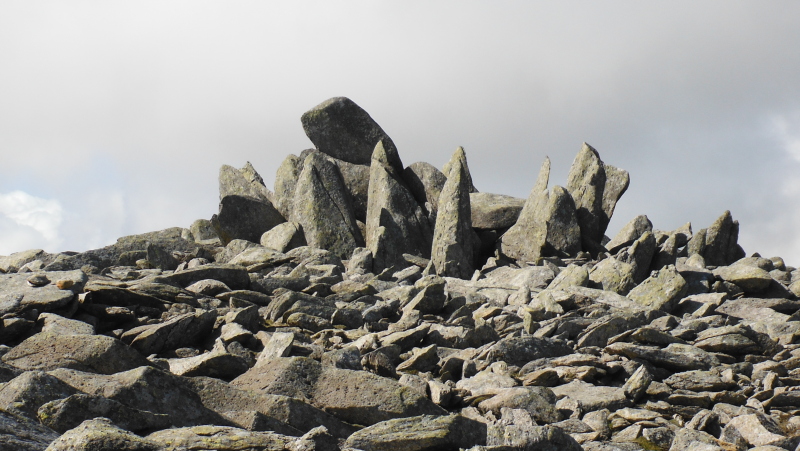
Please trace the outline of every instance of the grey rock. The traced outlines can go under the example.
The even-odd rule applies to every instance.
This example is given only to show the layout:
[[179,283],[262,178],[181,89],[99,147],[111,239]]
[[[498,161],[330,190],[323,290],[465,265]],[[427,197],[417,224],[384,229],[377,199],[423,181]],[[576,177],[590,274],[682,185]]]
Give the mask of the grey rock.
[[378,423],[358,431],[349,437],[345,443],[345,447],[367,451],[420,451],[434,449],[465,449],[473,446],[486,444],[486,424],[457,414],[442,416],[416,416],[407,418],[393,419]]
[[606,179],[602,199],[602,209],[603,213],[601,221],[601,230],[605,233],[615,209],[617,203],[622,196],[628,189],[630,182],[630,177],[628,172],[624,170],[608,164],[604,164]]
[[262,235],[259,242],[262,246],[284,253],[292,249],[302,246],[306,246],[307,244],[301,224],[293,222],[287,222],[278,225],[269,230]]
[[185,287],[202,280],[213,279],[221,282],[233,290],[249,289],[250,278],[245,268],[236,264],[209,264],[190,269],[176,272],[168,276],[164,277],[166,283],[174,284],[181,287]]
[[32,336],[21,343],[2,356],[3,362],[24,370],[41,370],[45,371],[57,368],[68,368],[84,371],[111,374],[149,364],[143,356],[136,351],[115,338],[99,335],[65,335],[49,332],[42,332]]
[[676,264],[678,253],[678,239],[676,235],[670,235],[659,247],[653,259],[651,266],[651,270],[658,270],[666,266]]
[[297,180],[291,214],[291,219],[301,225],[308,245],[329,250],[341,258],[349,257],[355,248],[364,246],[364,240],[357,225],[351,199],[338,170],[335,165],[318,155],[309,154],[303,164],[303,169]]
[[768,271],[759,268],[742,264],[734,264],[732,265],[719,267],[713,270],[713,274],[723,280],[734,284],[738,286],[747,293],[758,293],[767,289],[773,280]]
[[572,286],[585,287],[589,284],[589,273],[585,267],[572,264],[560,271],[550,283],[547,287],[548,290],[562,290]]
[[657,366],[673,371],[707,370],[720,365],[719,360],[713,355],[693,346],[675,343],[669,345],[663,349],[652,346],[645,346],[621,342],[616,342],[606,347],[605,351],[611,354],[622,355],[632,359],[640,359],[645,360]]
[[405,168],[403,172],[402,176],[409,189],[413,194],[420,206],[429,205],[429,214],[434,214],[438,211],[439,199],[442,189],[447,179],[445,175],[434,166],[425,162],[416,162]]
[[17,413],[36,420],[39,407],[51,401],[64,398],[76,393],[75,389],[46,373],[39,371],[27,371],[0,387],[0,409]]
[[294,197],[297,181],[302,170],[303,160],[295,155],[289,154],[284,160],[277,170],[274,185],[274,206],[284,218],[291,218],[292,209],[294,202]]
[[478,407],[483,411],[489,411],[499,417],[503,408],[514,409],[524,409],[539,423],[549,424],[561,421],[562,417],[555,407],[556,401],[556,396],[550,388],[542,387],[529,386],[527,387],[513,387],[500,390],[496,395],[479,403]]
[[704,238],[704,247],[701,253],[708,265],[720,266],[732,263],[743,256],[738,245],[738,238],[739,226],[738,221],[734,221],[729,211],[725,211],[706,231]]
[[366,220],[367,201],[369,181],[369,172],[370,168],[368,164],[354,164],[330,156],[315,149],[307,149],[302,152],[300,157],[303,162],[309,155],[314,154],[320,156],[337,167],[343,181],[346,189],[350,196],[356,218],[362,222]]
[[16,273],[21,268],[27,264],[36,260],[41,259],[47,255],[42,249],[31,249],[29,250],[14,253],[8,256],[0,257],[0,272],[7,273]]
[[97,418],[85,421],[75,428],[66,432],[47,447],[46,451],[86,451],[105,450],[134,451],[159,451],[164,450],[160,444],[139,436],[116,426],[108,418]]
[[241,357],[225,352],[216,352],[212,351],[191,357],[172,359],[168,359],[169,371],[175,375],[191,377],[198,376],[204,376],[213,377],[225,380],[230,380],[247,371],[249,367],[246,361]]
[[304,131],[319,151],[344,161],[356,164],[369,164],[371,155],[378,142],[384,141],[389,166],[394,167],[397,175],[403,171],[403,166],[393,142],[375,121],[361,108],[350,99],[343,97],[336,97],[327,100],[304,113],[301,118]]
[[465,279],[471,278],[474,268],[476,239],[472,227],[470,204],[470,186],[471,182],[466,164],[466,159],[462,150],[455,153],[445,168],[449,167],[448,178],[442,189],[439,201],[439,209],[434,230],[431,253],[431,266],[437,275]]
[[223,165],[220,169],[219,174],[219,196],[220,200],[229,195],[234,195],[248,197],[258,200],[265,201],[272,201],[273,195],[265,185],[263,179],[258,173],[249,161],[248,161],[242,169],[237,169],[227,165]]
[[171,425],[168,416],[128,407],[116,401],[100,396],[77,393],[61,399],[54,400],[42,405],[38,411],[38,418],[41,423],[62,434],[69,430],[77,427],[84,421],[100,417],[108,418],[116,425],[126,430],[134,432],[167,428]]
[[197,219],[190,225],[189,229],[195,241],[199,243],[208,242],[209,240],[218,241],[218,238],[210,220],[206,219]]
[[734,418],[726,425],[722,432],[720,439],[729,443],[737,443],[741,439],[748,445],[752,447],[772,445],[785,449],[793,449],[796,445],[793,440],[788,438],[776,423],[764,415],[751,414],[749,415],[741,415]]
[[523,336],[519,337],[511,337],[502,339],[490,347],[488,351],[488,359],[492,361],[503,361],[510,365],[514,365],[521,366],[533,360],[548,357],[557,357],[570,354],[574,351],[564,344],[547,338],[539,338],[532,336]]
[[131,347],[144,355],[158,354],[165,351],[193,345],[208,335],[213,327],[217,317],[216,311],[206,311],[200,310],[196,312],[179,315],[163,323],[159,324],[140,326],[128,331],[122,336],[122,340],[129,342]]
[[674,266],[668,266],[660,270],[630,291],[627,296],[630,299],[647,308],[661,310],[668,313],[672,311],[683,297],[687,290],[687,283],[679,273],[675,270]]
[[551,256],[563,257],[576,255],[581,249],[580,236],[580,228],[577,219],[574,202],[569,194],[564,188],[557,186],[548,191],[539,191],[533,190],[527,200],[518,220],[500,239],[500,249],[502,253],[519,261],[530,262],[536,262],[540,257]]
[[[54,271],[44,273],[48,279],[53,282],[43,286],[31,286],[28,282],[29,274],[0,274],[0,314],[5,315],[9,314],[20,315],[30,310],[47,311],[55,311],[65,307],[76,298],[76,293],[81,292],[88,279],[85,273],[76,269],[75,271]],[[58,287],[58,281],[66,281],[69,287],[62,289]]]
[[615,258],[620,261],[631,264],[634,268],[634,280],[638,285],[649,276],[651,264],[656,252],[657,246],[655,237],[653,233],[649,231],[645,231],[629,248],[623,249],[617,254]]
[[675,373],[662,381],[674,389],[682,390],[701,391],[719,391],[736,389],[738,386],[733,380],[725,380],[715,372],[695,370],[691,371]]
[[471,210],[472,227],[478,229],[502,229],[510,227],[516,223],[525,204],[525,199],[522,199],[506,195],[487,193],[469,193]]
[[401,254],[406,253],[429,258],[433,235],[429,222],[414,197],[399,177],[399,173],[392,167],[386,150],[383,143],[379,142],[374,151],[371,164],[366,227],[366,247],[372,252],[375,272],[392,267],[398,269],[407,266]]
[[628,379],[622,387],[624,394],[633,401],[636,402],[640,400],[645,394],[651,383],[653,378],[645,365],[641,365]]
[[168,450],[204,450],[227,451],[253,450],[264,451],[284,451],[294,438],[270,432],[250,431],[238,428],[226,426],[197,426],[162,430],[149,435],[145,438]]
[[632,265],[628,263],[620,261],[612,257],[609,257],[599,262],[593,267],[589,273],[589,277],[595,287],[608,291],[611,291],[625,296],[636,284],[634,279],[636,268]]
[[216,232],[222,243],[226,244],[235,239],[242,239],[256,243],[260,241],[261,235],[273,227],[286,221],[274,206],[268,201],[262,201],[239,195],[228,195],[221,199],[219,206],[219,213],[213,216],[211,220]]
[[5,411],[0,411],[0,449],[4,449],[16,451],[44,451],[50,443],[58,438],[60,435],[51,429],[36,422],[20,415]]
[[67,318],[51,313],[41,313],[38,318],[37,322],[42,325],[42,332],[51,332],[62,335],[79,334],[93,335],[95,332],[95,328],[91,325],[85,322]]
[[583,449],[579,443],[566,432],[560,428],[551,425],[539,426],[532,424],[521,424],[517,422],[506,425],[505,417],[499,424],[488,427],[487,443],[493,445],[483,449],[502,451],[519,450],[534,451],[582,451]]
[[603,205],[604,190],[606,182],[606,175],[603,163],[595,149],[585,143],[573,162],[568,176],[567,189],[575,204],[577,219],[581,232],[581,238],[585,248],[589,248],[584,244],[591,243],[601,243],[604,231],[602,224],[604,218]]
[[108,375],[99,375],[61,368],[54,370],[48,373],[72,387],[89,395],[100,396],[117,402],[130,408],[168,416],[170,427],[198,425],[230,425],[229,421],[205,407],[198,396],[188,385],[186,379],[152,367],[140,367],[135,369]]
[[626,224],[605,246],[611,254],[615,254],[621,249],[626,246],[630,246],[643,235],[646,231],[652,231],[652,222],[644,215],[639,215]]
[[478,191],[475,187],[470,173],[465,152],[463,147],[459,146],[456,150],[451,158],[443,167],[442,171],[446,177],[450,176],[451,171],[453,171],[457,164],[461,166],[464,174],[464,178],[468,187],[468,193],[477,193]]
[[393,418],[427,414],[441,415],[446,412],[424,397],[390,379],[384,378],[368,372],[347,370],[322,365],[310,359],[298,357],[272,359],[269,366],[257,366],[230,382],[236,387],[305,399],[313,405],[326,411],[345,421],[356,424],[370,425]]
[[598,386],[582,381],[576,380],[566,384],[552,388],[552,391],[560,398],[566,397],[575,400],[583,412],[587,412],[605,409],[612,411],[626,407],[631,406],[631,400],[626,397],[623,389],[615,387]]
[[152,243],[147,243],[146,252],[146,257],[148,262],[152,267],[164,270],[175,270],[178,266],[180,262],[174,257],[172,253],[163,246]]

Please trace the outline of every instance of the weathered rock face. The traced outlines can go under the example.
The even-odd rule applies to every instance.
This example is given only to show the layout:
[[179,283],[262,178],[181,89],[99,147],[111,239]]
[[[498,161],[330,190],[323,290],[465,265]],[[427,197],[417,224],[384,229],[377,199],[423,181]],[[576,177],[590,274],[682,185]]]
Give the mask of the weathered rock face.
[[400,268],[406,265],[402,255],[406,253],[429,258],[432,239],[432,230],[427,218],[414,197],[399,177],[399,173],[391,166],[383,143],[378,143],[373,154],[370,173],[369,195],[366,226],[366,247],[373,253],[374,265],[377,271],[392,267]]
[[[668,232],[658,231],[645,216],[637,216],[603,247],[599,240],[628,181],[628,173],[603,163],[592,148],[584,147],[570,172],[569,187],[548,189],[550,162],[546,159],[528,200],[474,192],[461,148],[441,172],[422,162],[402,170],[394,146],[365,112],[346,99],[333,99],[308,113],[304,120],[317,147],[285,160],[271,195],[253,167],[221,168],[220,192],[223,203],[244,202],[228,225],[254,235],[227,241],[208,231],[212,221],[122,238],[112,246],[80,253],[51,254],[35,249],[0,258],[0,449],[255,450],[573,450],[796,449],[800,427],[800,271],[778,258],[746,257],[737,242],[738,225],[727,211],[713,225],[694,234],[690,223]],[[264,231],[264,222],[247,219],[272,204],[288,220]]]
[[262,234],[277,225],[286,221],[270,202],[257,200],[252,198],[238,195],[229,195],[221,199],[218,214],[212,216],[212,223],[222,243],[226,244],[235,239],[242,239],[258,243]]

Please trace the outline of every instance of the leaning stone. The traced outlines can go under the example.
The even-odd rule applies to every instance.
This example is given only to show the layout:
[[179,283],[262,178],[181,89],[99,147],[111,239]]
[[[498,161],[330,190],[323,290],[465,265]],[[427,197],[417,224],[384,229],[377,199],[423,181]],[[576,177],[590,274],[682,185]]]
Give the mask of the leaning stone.
[[623,248],[616,256],[617,260],[631,264],[634,268],[634,280],[638,285],[649,276],[651,264],[657,248],[656,240],[654,234],[649,231],[645,231],[639,239],[638,239],[627,249]]
[[661,310],[668,313],[672,311],[683,297],[687,290],[687,283],[675,269],[674,266],[669,266],[660,270],[632,290],[628,294],[628,298],[647,308]]
[[379,142],[374,151],[371,165],[366,227],[366,246],[373,254],[373,262],[376,272],[393,267],[397,269],[406,267],[406,263],[402,256],[404,252],[429,259],[433,234],[427,218],[414,197],[399,177],[399,173],[392,167],[386,150],[383,143]]
[[286,157],[277,170],[274,185],[275,192],[274,195],[274,206],[284,218],[291,218],[294,201],[294,197],[297,181],[303,166],[303,159],[291,154]]
[[355,248],[364,246],[364,242],[357,224],[350,195],[346,190],[341,175],[335,165],[318,155],[309,154],[303,164],[303,169],[298,178],[294,196],[295,201],[292,207],[291,219],[302,226],[305,239],[309,246],[329,250],[341,258],[349,257]]
[[247,362],[241,357],[225,352],[215,352],[211,351],[197,356],[175,359],[168,359],[169,371],[175,375],[188,377],[203,376],[213,377],[224,380],[230,380],[240,375],[249,369]]
[[628,189],[630,181],[630,177],[627,171],[608,164],[604,164],[604,168],[606,177],[602,200],[602,207],[603,213],[601,221],[601,230],[605,233],[615,209],[617,203],[622,196]]
[[674,371],[707,370],[720,365],[720,361],[713,355],[691,345],[673,343],[662,349],[654,346],[645,346],[621,342],[616,342],[606,347],[605,351],[610,354],[622,355],[632,359],[640,359],[648,361],[654,365]]
[[106,418],[96,418],[83,422],[77,427],[66,432],[47,447],[46,451],[84,451],[107,450],[142,451],[160,451],[164,449],[161,444],[146,438],[142,438],[128,431],[119,428]]
[[771,445],[786,449],[790,449],[794,448],[795,444],[792,439],[788,438],[776,423],[770,418],[764,415],[751,414],[749,415],[740,415],[730,420],[723,430],[720,439],[725,442],[736,443],[738,438],[742,438],[746,444],[752,447]]
[[46,373],[39,371],[26,371],[2,386],[0,393],[0,409],[17,413],[32,419],[37,419],[37,410],[43,405],[51,401],[64,398],[76,393],[75,389]]
[[170,424],[168,416],[128,407],[116,401],[100,396],[77,393],[62,399],[54,400],[42,405],[38,411],[38,417],[41,423],[61,433],[77,427],[84,421],[100,417],[108,418],[116,425],[123,429],[135,432],[149,430],[169,428]]
[[528,262],[536,262],[540,257],[553,256],[561,257],[574,256],[581,250],[580,229],[577,220],[574,202],[568,192],[559,185],[547,191],[532,191],[523,208],[518,220],[500,239],[500,249],[502,253],[519,261]]
[[721,266],[732,263],[740,258],[739,252],[738,241],[739,223],[732,219],[730,211],[726,211],[705,231],[704,242],[704,246],[702,254],[708,265]]
[[272,201],[273,195],[265,185],[263,179],[249,161],[242,169],[237,169],[227,165],[223,165],[220,169],[219,174],[219,193],[220,200],[229,195],[235,195],[248,197],[259,200],[266,201]]
[[606,175],[603,163],[595,149],[585,143],[573,161],[568,177],[567,190],[574,200],[582,241],[588,243],[600,243],[604,232],[600,227],[603,220],[603,195],[606,182]]
[[179,315],[161,324],[142,326],[129,330],[122,336],[123,340],[130,340],[130,346],[138,351],[143,355],[149,355],[192,345],[207,336],[212,329],[217,317],[216,311],[199,310],[198,312]]
[[219,214],[212,216],[212,223],[222,243],[226,244],[235,239],[242,239],[256,243],[259,242],[263,233],[275,226],[286,221],[269,201],[261,201],[248,197],[236,195],[228,195],[221,199],[219,206]]
[[478,229],[501,229],[511,227],[516,223],[525,204],[525,199],[505,195],[486,193],[469,193],[471,210],[472,227]]
[[622,228],[612,240],[608,242],[605,246],[612,255],[617,253],[621,249],[632,244],[642,236],[646,231],[652,231],[652,222],[644,215],[639,215],[633,219]]
[[287,222],[278,225],[269,230],[262,235],[259,242],[262,246],[284,253],[294,248],[307,245],[301,224],[293,222]]
[[57,368],[68,368],[83,371],[105,374],[111,374],[150,364],[142,355],[119,340],[111,337],[99,335],[62,335],[50,332],[42,332],[32,336],[13,348],[2,357],[3,362],[24,370],[41,370],[45,371]]
[[301,153],[300,158],[304,161],[308,156],[312,154],[320,156],[337,167],[342,178],[346,189],[350,195],[356,219],[362,222],[366,220],[367,201],[369,182],[369,172],[370,168],[368,164],[354,164],[330,156],[315,149],[307,149]]
[[486,445],[486,428],[485,424],[458,414],[443,416],[418,416],[384,421],[358,431],[349,437],[345,443],[344,447],[366,451],[419,451],[433,449],[466,449],[478,445]]
[[204,426],[187,427],[174,429],[167,429],[149,434],[146,439],[155,443],[162,449],[169,451],[196,450],[234,451],[246,450],[281,451],[287,449],[288,444],[295,438],[269,432],[249,431],[233,427],[225,426],[204,425]]
[[640,400],[645,394],[653,379],[651,374],[647,369],[645,365],[641,365],[628,379],[622,387],[625,396],[636,402]]
[[431,254],[431,261],[432,267],[436,274],[440,276],[469,279],[474,271],[475,251],[475,244],[476,240],[472,228],[470,204],[470,185],[469,172],[465,165],[466,160],[462,150],[453,155],[448,165],[450,170],[447,174],[448,178],[442,190],[439,200],[439,209],[434,230]]
[[763,291],[768,288],[773,279],[767,271],[756,267],[740,264],[734,264],[732,265],[719,267],[713,270],[713,274],[723,280],[734,284],[738,286],[747,293],[757,293]]

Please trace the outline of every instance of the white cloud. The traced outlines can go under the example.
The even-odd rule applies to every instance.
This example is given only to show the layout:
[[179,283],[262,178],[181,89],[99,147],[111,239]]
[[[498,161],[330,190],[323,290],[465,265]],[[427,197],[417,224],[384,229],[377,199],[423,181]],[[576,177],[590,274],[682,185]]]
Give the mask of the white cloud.
[[36,197],[22,191],[13,191],[6,194],[0,194],[0,252],[9,253],[23,250],[28,246],[43,247],[53,250],[61,244],[60,227],[63,220],[63,209],[59,201],[52,199],[47,199]]
[[800,114],[796,114],[791,116],[780,115],[773,118],[773,127],[776,135],[788,155],[800,163]]

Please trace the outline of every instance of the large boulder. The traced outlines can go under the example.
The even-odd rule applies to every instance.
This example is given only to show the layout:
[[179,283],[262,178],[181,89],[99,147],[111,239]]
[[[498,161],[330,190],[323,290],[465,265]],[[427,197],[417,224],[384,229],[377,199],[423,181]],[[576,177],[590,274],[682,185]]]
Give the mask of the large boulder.
[[155,432],[147,436],[146,440],[151,441],[159,445],[159,450],[177,451],[190,450],[240,451],[250,450],[259,451],[282,451],[290,448],[288,447],[293,438],[271,432],[250,431],[233,427],[207,425],[201,426],[170,429]]
[[258,243],[262,234],[275,226],[286,221],[274,206],[268,200],[260,200],[245,196],[237,195],[227,195],[221,199],[219,206],[219,213],[211,217],[212,224],[223,245],[235,239],[242,239],[253,242]]
[[605,246],[611,254],[615,254],[624,247],[631,245],[643,235],[646,231],[652,231],[653,227],[651,221],[644,215],[639,215],[626,224]]
[[[42,312],[54,311],[65,307],[76,298],[76,293],[81,293],[88,279],[86,274],[79,270],[71,271],[52,271],[37,274],[42,280],[33,284],[28,281],[32,277],[30,273],[10,274],[0,274],[0,315],[19,315],[31,310]],[[65,288],[59,288],[58,281],[67,281],[66,285],[61,285]]]
[[108,450],[131,451],[163,451],[161,444],[140,437],[133,433],[119,428],[106,418],[96,418],[85,421],[75,428],[68,431],[48,446],[46,451],[87,451]]
[[730,264],[745,256],[741,248],[738,244],[739,225],[738,221],[733,220],[730,211],[726,210],[710,227],[704,229],[705,233],[699,234],[696,242],[689,246],[689,253],[698,252],[703,256],[707,265],[721,266]]
[[457,414],[446,416],[420,416],[383,421],[358,431],[349,437],[345,443],[345,447],[367,451],[417,451],[439,449],[471,449],[474,445],[486,445],[486,424]]
[[478,229],[502,229],[510,227],[516,223],[525,204],[525,199],[504,195],[488,193],[470,193],[470,202],[472,223],[472,227]]
[[264,201],[272,201],[273,195],[265,185],[263,179],[258,173],[249,161],[248,161],[242,169],[237,169],[227,165],[223,165],[220,169],[219,174],[219,194],[220,200],[229,195],[235,195],[248,197]]
[[442,172],[448,177],[457,164],[461,166],[465,174],[464,178],[468,187],[469,193],[474,193],[478,192],[473,183],[467,162],[466,154],[463,147],[459,146],[456,150],[451,158],[443,167]]
[[389,154],[385,148],[383,142],[379,142],[374,150],[371,163],[366,228],[366,246],[372,253],[375,272],[392,267],[398,269],[406,267],[407,263],[403,257],[404,253],[429,258],[433,233],[428,219],[414,197],[400,177],[400,173],[390,164]]
[[468,171],[465,165],[465,157],[462,150],[456,152],[448,164],[450,169],[447,180],[441,192],[431,252],[431,263],[436,275],[466,279],[471,277],[474,270],[475,251],[477,239],[472,228],[470,201],[470,183]]
[[123,341],[129,342],[130,346],[138,351],[143,355],[157,354],[169,350],[192,345],[203,339],[211,332],[217,317],[217,312],[213,310],[199,310],[194,313],[188,313],[176,316],[165,322],[158,324],[140,326],[129,330],[122,337]]

